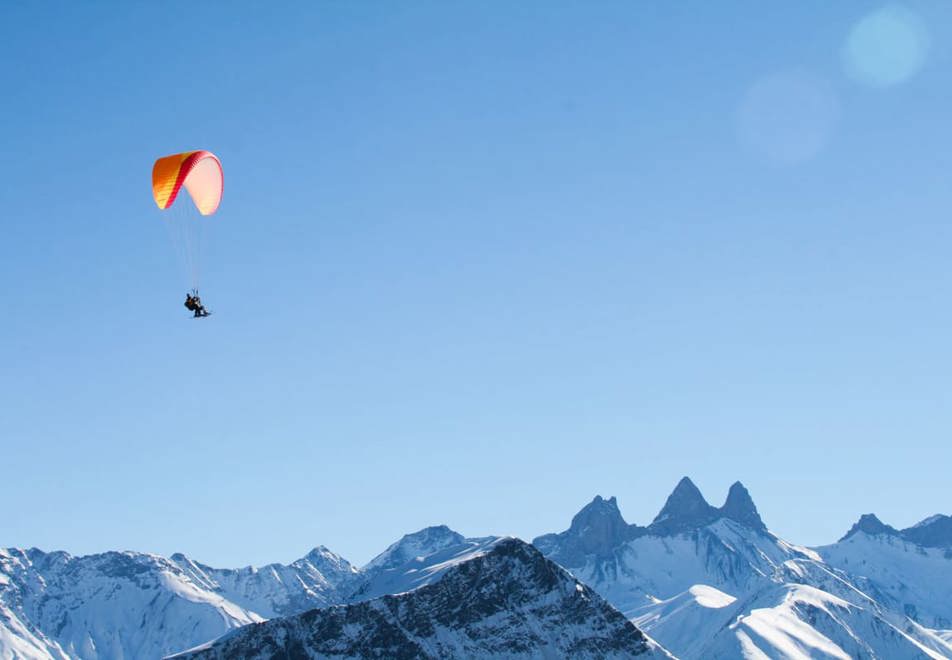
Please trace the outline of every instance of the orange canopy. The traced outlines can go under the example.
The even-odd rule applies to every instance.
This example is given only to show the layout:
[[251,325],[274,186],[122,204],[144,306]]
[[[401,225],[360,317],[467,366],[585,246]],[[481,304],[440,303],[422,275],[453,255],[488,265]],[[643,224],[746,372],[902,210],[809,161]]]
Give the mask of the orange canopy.
[[158,159],[153,166],[152,183],[154,199],[159,208],[165,210],[172,206],[176,199],[183,184],[202,216],[212,215],[217,211],[223,192],[223,171],[220,162],[216,156],[209,151],[197,150],[168,156]]

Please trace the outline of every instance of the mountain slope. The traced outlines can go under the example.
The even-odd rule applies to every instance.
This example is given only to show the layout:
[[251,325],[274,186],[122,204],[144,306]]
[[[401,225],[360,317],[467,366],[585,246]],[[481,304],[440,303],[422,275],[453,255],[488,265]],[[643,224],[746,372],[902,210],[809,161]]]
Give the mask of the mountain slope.
[[316,608],[410,590],[438,579],[447,568],[491,543],[493,539],[467,539],[442,525],[406,535],[361,570],[321,545],[289,565],[272,564],[259,568],[217,569],[176,553],[170,558],[130,552],[74,557],[62,552],[47,553],[37,550],[0,549],[0,658],[80,658],[87,660],[121,657],[157,658],[218,637],[228,630],[272,617],[292,615]]
[[[685,477],[679,483],[652,524],[647,527],[627,524],[622,518],[614,498],[607,500],[598,497],[575,516],[569,529],[563,533],[540,536],[532,542],[547,556],[570,569],[579,579],[593,587],[623,612],[628,613],[657,599],[669,598],[686,591],[696,584],[710,585],[730,593],[744,593],[779,574],[786,560],[818,558],[813,551],[787,543],[767,532],[747,491],[739,482],[733,485],[723,508],[716,508],[708,504],[691,481]],[[599,528],[590,524],[594,510],[601,525],[615,531],[611,534],[597,533]]]
[[885,533],[871,534],[861,531],[849,535],[838,543],[816,548],[826,563],[856,577],[864,590],[886,606],[929,628],[952,630],[952,549],[923,547],[906,540],[898,535]]
[[[949,577],[930,577],[936,571],[948,576],[951,563],[938,561],[944,551],[918,548],[914,555],[903,549],[902,561],[883,555],[848,555],[841,546],[856,546],[869,530],[879,532],[891,543],[904,543],[899,532],[865,516],[844,542],[818,551],[791,544],[768,532],[749,494],[740,483],[733,484],[723,507],[711,507],[689,479],[683,478],[652,523],[645,528],[625,523],[614,500],[598,498],[577,514],[566,532],[541,536],[534,541],[546,556],[562,563],[677,656],[685,658],[728,657],[952,657],[952,648],[939,628],[944,627]],[[930,539],[941,538],[943,517],[935,517],[925,523]],[[872,562],[867,571],[857,573],[856,563]],[[908,595],[910,602],[904,604],[897,592]],[[594,517],[600,525],[583,524]],[[896,583],[906,573],[912,577]]]
[[204,648],[177,657],[200,659],[296,657],[409,658],[558,658],[612,658],[661,657],[665,654],[611,606],[529,545],[516,539],[499,539],[482,551],[452,565],[439,580],[410,592],[346,606],[315,610],[288,619],[278,619],[238,631]]
[[259,568],[249,567],[238,569],[216,569],[192,560],[181,554],[172,555],[171,559],[197,584],[205,589],[219,594],[231,602],[266,618],[299,613],[314,608],[344,602],[351,590],[355,588],[359,579],[359,571],[343,558],[320,545],[302,558],[288,565],[272,564]]
[[4,631],[0,636],[0,652],[25,657],[80,657],[94,660],[110,658],[155,658],[244,625],[263,620],[259,616],[199,587],[170,560],[153,555],[113,552],[76,558],[62,552],[46,553],[34,550],[0,550],[0,598]]
[[405,536],[363,567],[356,588],[345,601],[354,602],[376,598],[384,595],[402,593],[436,581],[448,568],[484,552],[497,541],[498,537],[468,539],[444,526],[427,528]]
[[778,584],[765,588],[738,607],[731,624],[716,631],[698,652],[697,657],[836,658],[842,660],[853,658],[881,658],[895,660],[910,658],[941,658],[945,656],[930,649],[880,617],[874,610],[861,607],[816,588],[806,585]]

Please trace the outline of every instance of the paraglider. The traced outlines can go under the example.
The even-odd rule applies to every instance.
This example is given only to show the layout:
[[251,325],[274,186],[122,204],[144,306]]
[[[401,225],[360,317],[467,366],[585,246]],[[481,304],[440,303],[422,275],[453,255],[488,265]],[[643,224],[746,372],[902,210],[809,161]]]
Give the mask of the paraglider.
[[[169,227],[173,242],[178,250],[188,272],[191,291],[186,294],[185,308],[194,313],[194,318],[204,318],[210,315],[198,296],[201,260],[202,229],[207,217],[215,214],[221,202],[223,191],[223,171],[219,159],[209,151],[199,150],[162,157],[155,161],[152,173],[153,198]],[[175,204],[183,185],[192,203],[187,199]]]
[[186,294],[186,299],[184,305],[189,310],[194,312],[194,318],[201,318],[209,316],[211,314],[204,307],[196,289]]

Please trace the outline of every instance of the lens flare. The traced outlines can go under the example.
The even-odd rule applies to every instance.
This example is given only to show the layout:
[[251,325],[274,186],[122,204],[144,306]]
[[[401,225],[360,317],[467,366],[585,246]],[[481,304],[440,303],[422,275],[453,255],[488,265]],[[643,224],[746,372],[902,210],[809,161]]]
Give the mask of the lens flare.
[[851,30],[843,51],[844,66],[849,76],[858,82],[880,88],[892,86],[906,81],[918,72],[925,62],[930,42],[928,31],[924,22],[913,12],[903,6],[891,5],[875,11],[862,18]]
[[737,113],[737,127],[740,140],[753,151],[773,162],[781,164],[793,164],[806,161],[816,156],[829,142],[839,114],[839,105],[831,86],[824,80],[804,72],[794,71],[774,74],[757,81],[747,92]]

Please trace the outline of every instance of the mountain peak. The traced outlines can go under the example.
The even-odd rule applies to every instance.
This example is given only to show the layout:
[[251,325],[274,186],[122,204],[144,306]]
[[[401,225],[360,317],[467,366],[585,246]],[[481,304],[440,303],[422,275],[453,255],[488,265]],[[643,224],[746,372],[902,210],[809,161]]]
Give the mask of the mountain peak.
[[311,559],[338,559],[341,557],[323,545],[318,545],[306,554],[306,558]]
[[627,538],[629,526],[623,518],[618,507],[616,498],[613,496],[606,500],[597,495],[592,501],[582,509],[573,517],[569,530],[569,534],[578,538],[580,542],[580,550],[585,553],[607,554],[616,546]]
[[947,517],[943,514],[935,514],[920,521],[914,525],[909,529],[919,528],[928,526],[943,519]]
[[333,575],[348,575],[357,573],[356,568],[345,559],[325,546],[319,545],[311,550],[302,560],[297,561],[291,566],[302,566],[301,562],[308,563],[329,578]]
[[465,543],[466,539],[460,534],[452,530],[445,525],[427,527],[416,532],[405,535],[366,565],[364,569],[375,569],[388,568],[405,564],[415,558],[428,555],[451,546]]
[[766,532],[766,528],[748,491],[741,482],[737,481],[730,487],[726,501],[720,510],[721,515],[758,531]]
[[598,521],[604,521],[610,524],[626,524],[622,517],[618,507],[616,498],[613,496],[606,500],[597,494],[594,499],[580,510],[573,518],[570,529],[579,530],[594,523],[598,525]]
[[651,524],[652,531],[659,532],[663,534],[674,533],[702,526],[711,522],[716,518],[717,510],[707,503],[700,491],[690,479],[685,476],[679,482],[667,499],[662,509]]
[[860,532],[870,535],[893,535],[898,536],[899,532],[894,528],[883,523],[875,514],[870,513],[861,515],[859,519],[839,541],[843,541]]
[[901,531],[902,537],[923,547],[952,548],[952,516],[937,514],[925,519],[912,527]]
[[547,554],[552,553],[558,562],[565,566],[574,567],[584,564],[586,555],[596,555],[602,557],[610,557],[617,546],[644,533],[644,528],[627,524],[621,514],[614,496],[606,499],[598,495],[573,517],[569,529],[561,533],[544,535],[536,538],[533,543]]
[[296,657],[362,657],[374,650],[393,658],[512,657],[636,658],[666,656],[634,624],[595,593],[529,545],[516,539],[499,539],[492,548],[449,568],[438,581],[395,595],[332,608],[314,609],[287,619],[276,618],[257,626],[249,626],[175,658],[285,657],[290,653]]

